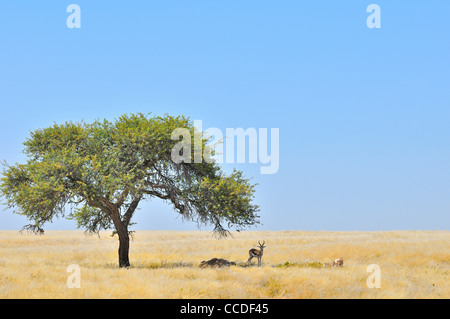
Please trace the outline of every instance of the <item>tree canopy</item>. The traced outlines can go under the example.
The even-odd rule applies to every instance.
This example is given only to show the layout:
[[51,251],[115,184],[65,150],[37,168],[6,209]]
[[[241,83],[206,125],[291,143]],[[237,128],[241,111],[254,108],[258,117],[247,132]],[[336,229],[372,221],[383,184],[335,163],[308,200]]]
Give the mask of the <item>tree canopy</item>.
[[[128,266],[129,227],[134,213],[140,202],[149,197],[155,197],[166,201],[186,220],[195,221],[199,224],[211,224],[219,235],[227,235],[226,227],[234,227],[238,230],[259,223],[258,206],[253,204],[255,186],[237,170],[227,176],[214,161],[194,161],[195,153],[206,151],[208,141],[194,127],[192,122],[184,116],[153,116],[140,114],[124,115],[113,121],[102,121],[56,124],[50,127],[33,131],[24,143],[24,149],[27,159],[26,164],[4,165],[0,188],[8,208],[14,209],[15,213],[26,216],[32,223],[23,228],[42,234],[44,224],[59,216],[76,220],[79,228],[96,233],[103,229],[115,229],[119,236],[119,266]],[[189,129],[191,141],[185,141],[190,148],[190,161],[172,161],[172,153],[179,140],[173,139],[171,134],[178,128]],[[192,146],[200,141],[201,149]]]

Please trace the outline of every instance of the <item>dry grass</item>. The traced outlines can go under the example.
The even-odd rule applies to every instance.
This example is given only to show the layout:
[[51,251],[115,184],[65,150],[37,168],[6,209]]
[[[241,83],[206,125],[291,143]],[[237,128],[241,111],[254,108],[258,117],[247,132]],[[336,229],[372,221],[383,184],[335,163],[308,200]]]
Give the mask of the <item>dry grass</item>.
[[[450,231],[350,232],[326,232],[274,231],[246,232],[234,234],[234,238],[219,240],[212,237],[210,232],[197,231],[187,232],[153,231],[138,231],[131,244],[130,259],[132,266],[129,270],[117,268],[117,237],[112,238],[105,231],[100,237],[86,236],[80,231],[49,231],[43,236],[20,234],[15,231],[0,231],[0,298],[449,298],[450,246]],[[262,267],[244,267],[250,248],[255,247],[259,238],[266,241]],[[378,264],[381,269],[381,289],[369,289],[365,283],[369,275],[366,271],[368,264]],[[199,263],[214,257],[235,261],[238,265],[220,269],[198,269]],[[79,264],[81,271],[81,288],[69,289],[66,284],[69,274],[66,267],[71,264]],[[321,267],[341,255],[344,259],[344,268]]]

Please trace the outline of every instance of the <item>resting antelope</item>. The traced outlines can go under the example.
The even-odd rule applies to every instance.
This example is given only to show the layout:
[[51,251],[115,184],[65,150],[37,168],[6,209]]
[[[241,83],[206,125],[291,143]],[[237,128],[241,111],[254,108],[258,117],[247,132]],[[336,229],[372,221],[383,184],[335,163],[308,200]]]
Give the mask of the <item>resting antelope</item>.
[[265,242],[264,240],[262,244],[261,244],[259,240],[258,242],[260,249],[255,249],[253,248],[249,250],[249,255],[248,264],[250,264],[250,261],[255,257],[257,258],[258,262],[258,266],[261,266],[261,259],[263,255],[263,249],[267,246],[264,246]]
[[341,266],[343,266],[343,258],[341,257],[337,259],[335,259],[335,260],[332,264],[332,266],[336,267]]

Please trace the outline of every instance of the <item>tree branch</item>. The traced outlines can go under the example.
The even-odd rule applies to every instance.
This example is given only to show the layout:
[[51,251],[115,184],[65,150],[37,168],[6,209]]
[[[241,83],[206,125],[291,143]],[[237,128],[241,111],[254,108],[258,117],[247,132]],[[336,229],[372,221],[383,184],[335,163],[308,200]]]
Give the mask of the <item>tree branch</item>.
[[129,194],[129,189],[127,188],[125,188],[120,197],[118,201],[113,205],[116,206],[118,208],[120,208],[122,206]]
[[130,221],[133,214],[139,203],[142,198],[142,195],[133,200],[125,213],[123,217],[123,222],[126,227],[128,227]]
[[164,195],[159,193],[155,191],[147,190],[141,190],[143,193],[157,197],[164,200],[170,199],[170,196],[168,195]]

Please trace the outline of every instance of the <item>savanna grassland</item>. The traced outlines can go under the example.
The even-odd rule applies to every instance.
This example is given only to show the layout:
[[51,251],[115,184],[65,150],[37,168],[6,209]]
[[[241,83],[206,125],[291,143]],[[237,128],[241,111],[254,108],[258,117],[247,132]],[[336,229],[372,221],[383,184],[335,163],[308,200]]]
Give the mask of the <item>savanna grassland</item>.
[[[118,268],[117,253],[118,237],[111,237],[109,232],[102,232],[99,236],[87,236],[81,231],[48,231],[41,236],[11,231],[0,231],[0,298],[450,298],[450,231],[334,232],[274,231],[249,231],[233,234],[234,238],[217,239],[206,231],[175,232],[169,231],[136,231],[130,247],[131,269]],[[255,258],[250,266],[246,265],[249,248],[257,248],[258,239],[267,241],[261,267],[257,267]],[[237,266],[215,269],[202,269],[198,267],[200,262],[216,257],[236,262]],[[366,272],[369,264],[378,264],[381,271],[380,288],[368,288],[366,281],[371,273]],[[66,270],[72,263],[80,266],[80,288],[68,288],[67,280],[71,273]],[[344,267],[329,267],[328,262],[343,256]]]

